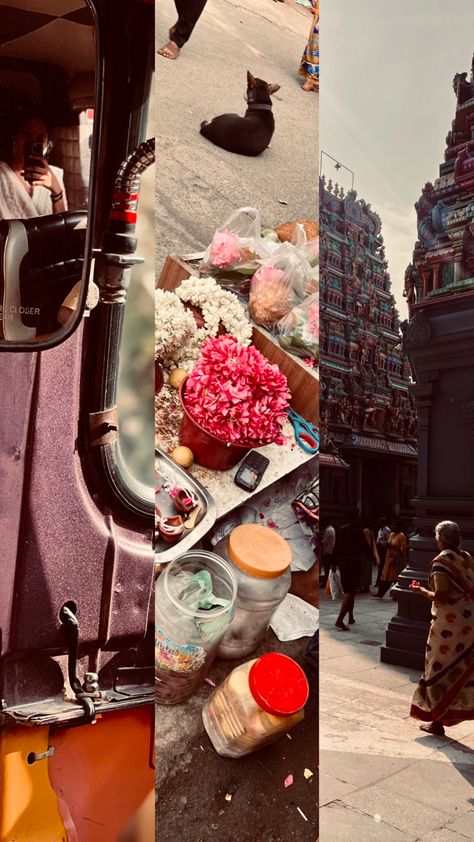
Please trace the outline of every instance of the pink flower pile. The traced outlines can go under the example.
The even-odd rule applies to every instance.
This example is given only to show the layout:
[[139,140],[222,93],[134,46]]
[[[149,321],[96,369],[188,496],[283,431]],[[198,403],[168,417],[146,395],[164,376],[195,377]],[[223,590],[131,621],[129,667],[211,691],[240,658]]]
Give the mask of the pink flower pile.
[[283,444],[282,427],[287,417],[285,410],[291,397],[285,376],[281,373],[277,365],[272,365],[254,346],[244,347],[233,336],[226,335],[215,338],[210,338],[203,344],[199,358],[186,382],[184,400],[187,411],[204,429],[226,442],[252,446],[273,442]]
[[218,268],[226,268],[240,261],[240,249],[237,235],[228,229],[223,231],[216,231],[213,237],[210,248],[210,260],[213,265]]

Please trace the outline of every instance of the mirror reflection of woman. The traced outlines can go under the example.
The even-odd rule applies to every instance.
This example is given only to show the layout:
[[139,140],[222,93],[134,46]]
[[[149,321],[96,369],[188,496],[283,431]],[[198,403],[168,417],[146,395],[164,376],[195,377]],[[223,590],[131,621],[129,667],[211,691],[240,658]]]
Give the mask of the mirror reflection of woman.
[[[47,124],[40,115],[24,114],[18,116],[9,128],[9,137],[4,146],[0,163],[0,219],[23,219],[59,213],[67,210],[67,199],[61,169],[50,164],[47,159],[51,146]],[[35,155],[25,161],[25,145],[32,141],[40,143],[42,147],[42,154]]]

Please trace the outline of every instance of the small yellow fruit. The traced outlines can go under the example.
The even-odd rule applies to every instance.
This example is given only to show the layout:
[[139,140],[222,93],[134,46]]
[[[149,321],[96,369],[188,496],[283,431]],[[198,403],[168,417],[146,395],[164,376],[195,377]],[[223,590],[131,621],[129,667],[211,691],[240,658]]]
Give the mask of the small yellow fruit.
[[177,390],[187,375],[187,373],[185,370],[178,368],[171,370],[169,377],[169,385]]
[[177,446],[171,454],[171,458],[178,464],[183,467],[186,468],[190,467],[193,463],[194,457],[193,453],[190,448],[183,446]]

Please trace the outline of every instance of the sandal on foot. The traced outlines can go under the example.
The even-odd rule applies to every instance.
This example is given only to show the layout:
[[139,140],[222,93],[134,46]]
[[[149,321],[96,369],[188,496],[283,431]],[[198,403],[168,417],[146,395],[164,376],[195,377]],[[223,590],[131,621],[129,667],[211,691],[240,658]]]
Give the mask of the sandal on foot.
[[350,626],[351,625],[356,623],[354,622],[356,622],[354,618],[349,618],[348,622]]
[[420,726],[420,730],[424,731],[424,732],[438,736],[444,736],[445,734],[444,728],[441,722],[435,721]]
[[317,83],[310,80],[306,80],[302,85],[301,87],[303,91],[317,91],[318,89],[318,85]]
[[177,44],[171,40],[168,43],[159,50],[158,49],[158,54],[162,56],[171,60],[176,60],[180,53],[180,49]]

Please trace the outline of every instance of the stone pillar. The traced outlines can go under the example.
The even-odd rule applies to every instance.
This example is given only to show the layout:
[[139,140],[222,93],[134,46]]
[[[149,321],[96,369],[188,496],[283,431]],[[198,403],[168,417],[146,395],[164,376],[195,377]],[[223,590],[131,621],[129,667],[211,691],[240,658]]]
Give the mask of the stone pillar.
[[413,318],[402,325],[405,348],[410,358],[416,382],[411,388],[418,415],[418,473],[417,496],[414,500],[416,534],[410,541],[408,565],[399,577],[395,592],[399,609],[389,624],[386,634],[386,644],[381,651],[381,661],[423,669],[424,651],[430,618],[430,604],[422,597],[410,591],[408,586],[414,578],[427,584],[431,562],[437,551],[434,536],[434,526],[441,520],[453,520],[459,523],[463,535],[462,546],[471,553],[474,549],[474,292],[456,296],[446,296],[416,305]]

